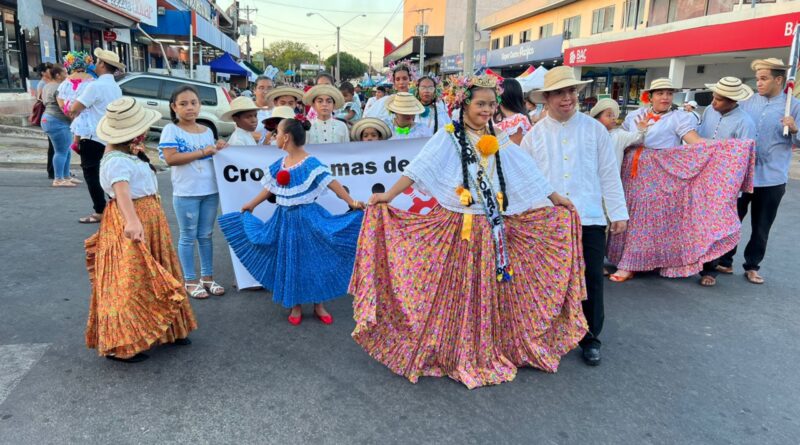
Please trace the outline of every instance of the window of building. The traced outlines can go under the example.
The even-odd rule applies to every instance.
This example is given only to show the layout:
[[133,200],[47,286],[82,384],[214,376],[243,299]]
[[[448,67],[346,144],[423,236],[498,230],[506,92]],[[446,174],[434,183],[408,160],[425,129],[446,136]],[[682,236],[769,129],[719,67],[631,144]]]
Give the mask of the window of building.
[[503,45],[504,49],[506,47],[512,46],[513,42],[513,35],[508,35],[503,37]]
[[64,57],[69,51],[69,39],[67,22],[55,19],[53,19],[53,23],[55,47],[55,56],[58,62],[62,62]]
[[708,4],[707,15],[722,13],[733,11],[734,5],[739,4],[738,0],[709,0]]
[[159,98],[159,92],[162,82],[160,79],[147,77],[139,77],[120,85],[123,95],[141,98]]
[[132,48],[132,55],[131,70],[135,72],[145,72],[145,56],[146,46],[138,44],[133,44],[131,50]]
[[539,39],[550,38],[553,34],[553,25],[551,22],[550,24],[544,25],[539,27]]
[[592,16],[592,27],[591,34],[597,34],[612,31],[613,27],[615,9],[614,5],[600,9],[594,10]]
[[706,6],[707,0],[677,0],[675,7],[674,20],[678,21],[698,17],[704,16],[706,11]]
[[565,19],[563,23],[563,38],[566,40],[580,37],[580,26],[581,16],[575,16]]
[[[635,28],[639,25],[643,25],[644,21],[645,0],[626,0],[624,4],[624,20],[623,27],[626,28],[631,27]],[[723,1],[735,1],[733,0],[720,0]]]
[[86,27],[73,23],[73,49],[77,51],[84,51],[90,54],[93,53],[94,48],[101,47],[102,43],[102,33],[98,30]]
[[496,38],[491,41],[491,48],[492,50],[496,50],[500,48],[500,39],[498,38]]
[[29,30],[23,30],[23,35],[25,43],[26,53],[26,58],[28,70],[27,70],[31,78],[35,75],[38,79],[39,74],[34,72],[34,68],[38,66],[42,62],[41,53],[41,46],[38,26],[32,32]]
[[531,41],[531,31],[529,30],[525,30],[527,31],[522,31],[520,34],[520,44],[525,43]]
[[674,0],[653,0],[650,11],[649,26],[655,26],[667,23],[674,20],[674,9],[672,17],[670,17],[671,3],[675,3]]

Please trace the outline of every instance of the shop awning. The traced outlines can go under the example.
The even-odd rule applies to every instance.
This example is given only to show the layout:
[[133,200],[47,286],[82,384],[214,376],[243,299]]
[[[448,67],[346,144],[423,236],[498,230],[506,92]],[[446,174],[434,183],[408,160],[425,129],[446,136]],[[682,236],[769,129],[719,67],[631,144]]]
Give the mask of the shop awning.
[[258,75],[262,75],[263,71],[251,63],[245,60],[242,60],[242,63],[251,71],[255,74]]
[[[405,60],[418,60],[420,49],[420,39],[417,35],[408,39],[399,45],[390,53],[383,58],[384,66],[388,66],[390,62],[395,62]],[[425,38],[425,58],[434,57],[442,55],[444,38],[443,36],[433,36]]]
[[220,73],[242,76],[247,76],[249,73],[237,63],[229,53],[225,53],[224,55],[212,61],[209,65],[212,71]]
[[194,37],[203,42],[213,47],[231,54],[237,58],[241,54],[237,43],[218,29],[210,22],[199,16],[194,11],[188,11],[166,10],[163,15],[158,16],[158,26],[142,26],[145,32],[156,38],[168,37],[183,42],[188,41],[189,37],[190,27],[194,28]]
[[487,65],[490,67],[501,67],[515,65],[524,65],[547,60],[560,59],[562,55],[563,36],[557,36],[541,39],[488,52],[488,58]]
[[255,82],[258,76],[255,72],[250,69],[244,61],[240,61],[236,63],[239,65],[239,66],[247,71],[247,77],[249,81],[254,82]]
[[67,0],[42,0],[42,5],[48,14],[53,14],[49,11],[58,11],[66,14],[85,18],[90,21],[99,22],[109,27],[118,27],[129,28],[135,26],[139,19],[128,14],[124,11],[117,9],[104,2],[98,2]]

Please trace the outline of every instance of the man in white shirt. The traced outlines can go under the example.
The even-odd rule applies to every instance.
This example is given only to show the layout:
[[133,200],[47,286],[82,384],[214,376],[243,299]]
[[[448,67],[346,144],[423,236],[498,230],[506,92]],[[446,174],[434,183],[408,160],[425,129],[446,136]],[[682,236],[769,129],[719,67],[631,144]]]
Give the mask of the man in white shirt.
[[547,104],[549,112],[523,139],[521,147],[532,156],[557,193],[565,196],[573,202],[579,214],[582,224],[582,236],[587,292],[587,300],[583,302],[583,311],[588,323],[589,331],[580,343],[583,350],[583,360],[587,365],[595,366],[600,363],[600,343],[599,337],[604,321],[603,290],[604,280],[603,273],[606,239],[606,218],[603,208],[604,202],[611,222],[610,232],[621,233],[627,228],[628,214],[620,174],[610,136],[606,128],[596,120],[577,111],[578,90],[591,81],[579,81],[574,76],[572,68],[563,66],[550,70],[545,76],[545,87],[533,93],[532,97],[538,102]]
[[[125,65],[120,62],[119,57],[115,52],[97,48],[94,51],[97,79],[87,84],[84,90],[71,107],[70,114],[73,119],[80,114],[88,115],[92,128],[96,128],[99,122],[106,112],[106,107],[113,101],[122,97],[122,92],[114,77],[115,72],[124,70]],[[105,142],[98,137],[94,130],[89,137],[81,139],[79,145],[83,174],[93,203],[94,213],[79,219],[80,223],[99,223],[106,205],[105,194],[100,183],[99,173],[101,160],[105,150]]]

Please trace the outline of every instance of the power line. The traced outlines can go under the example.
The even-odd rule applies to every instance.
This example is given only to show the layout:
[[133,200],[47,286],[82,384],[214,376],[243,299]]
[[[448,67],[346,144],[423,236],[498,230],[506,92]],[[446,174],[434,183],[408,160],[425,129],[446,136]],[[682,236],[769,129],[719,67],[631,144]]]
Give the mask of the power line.
[[403,0],[400,0],[397,6],[392,14],[384,25],[379,32],[363,45],[360,49],[365,49],[377,38],[382,34],[403,6]]
[[[296,5],[277,2],[264,0],[259,0],[258,4],[259,3],[264,3],[279,6],[298,9],[302,9],[308,11],[330,12],[335,13],[352,13],[354,10],[341,10],[318,8],[310,8],[307,6],[300,6]],[[367,14],[394,14],[393,12],[385,11],[359,11]]]

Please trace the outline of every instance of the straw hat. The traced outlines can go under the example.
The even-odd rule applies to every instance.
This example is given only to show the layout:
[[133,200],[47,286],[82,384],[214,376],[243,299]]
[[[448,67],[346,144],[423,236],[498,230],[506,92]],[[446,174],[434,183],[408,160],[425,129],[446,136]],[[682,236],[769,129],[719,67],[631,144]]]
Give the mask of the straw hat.
[[119,55],[115,52],[103,49],[98,47],[99,48],[95,48],[94,53],[95,58],[115,67],[120,70],[125,70],[125,65],[120,62]]
[[262,109],[256,105],[253,100],[247,97],[241,96],[232,100],[230,104],[231,109],[223,114],[221,117],[221,120],[226,121],[232,121],[233,115],[242,112],[253,111],[257,111]]
[[741,101],[750,98],[754,93],[750,87],[742,83],[741,79],[734,77],[724,77],[715,84],[705,84],[711,91],[719,95],[734,101]]
[[373,128],[377,130],[382,140],[388,139],[391,135],[392,131],[388,125],[383,120],[376,118],[364,118],[357,121],[353,126],[351,130],[351,139],[357,141],[361,141],[363,131],[368,128]]
[[673,84],[672,80],[668,78],[660,78],[652,81],[650,87],[643,91],[652,92],[658,90],[670,90],[675,91],[676,89]]
[[342,108],[345,102],[342,94],[338,89],[331,85],[324,85],[317,85],[308,90],[303,97],[303,103],[307,105],[312,105],[316,97],[323,96],[328,96],[332,98],[334,102],[334,109]]
[[754,72],[762,69],[777,70],[787,70],[790,68],[784,64],[782,60],[777,58],[768,58],[766,59],[760,59],[754,60],[751,64],[751,68]]
[[278,106],[273,109],[270,117],[262,121],[266,129],[271,131],[278,126],[277,125],[281,120],[285,119],[296,118],[295,110],[288,106]]
[[385,107],[387,110],[396,114],[409,115],[417,115],[423,113],[425,110],[424,106],[411,94],[407,92],[398,92],[387,99]]
[[271,102],[279,97],[286,96],[290,96],[294,97],[297,101],[301,101],[303,98],[303,91],[297,88],[286,86],[280,86],[270,90],[266,96],[267,103],[271,103]]
[[695,109],[698,108],[698,104],[696,101],[692,100],[685,102],[684,105],[688,105]]
[[592,80],[582,81],[575,78],[573,69],[568,66],[560,66],[552,69],[547,72],[544,77],[544,85],[542,89],[530,91],[529,96],[534,103],[545,103],[544,93],[558,90],[564,88],[575,86],[580,90],[587,84],[592,82]]
[[618,117],[620,113],[620,108],[618,103],[614,99],[608,98],[603,98],[598,101],[595,106],[591,109],[589,113],[591,117],[595,117],[600,114],[604,111],[608,109],[612,109],[615,117]]
[[130,141],[143,134],[155,123],[161,118],[161,114],[154,110],[143,108],[135,99],[128,97],[123,97],[110,103],[106,109],[106,113],[99,123],[96,130],[97,136],[104,141],[110,144],[116,144]]

